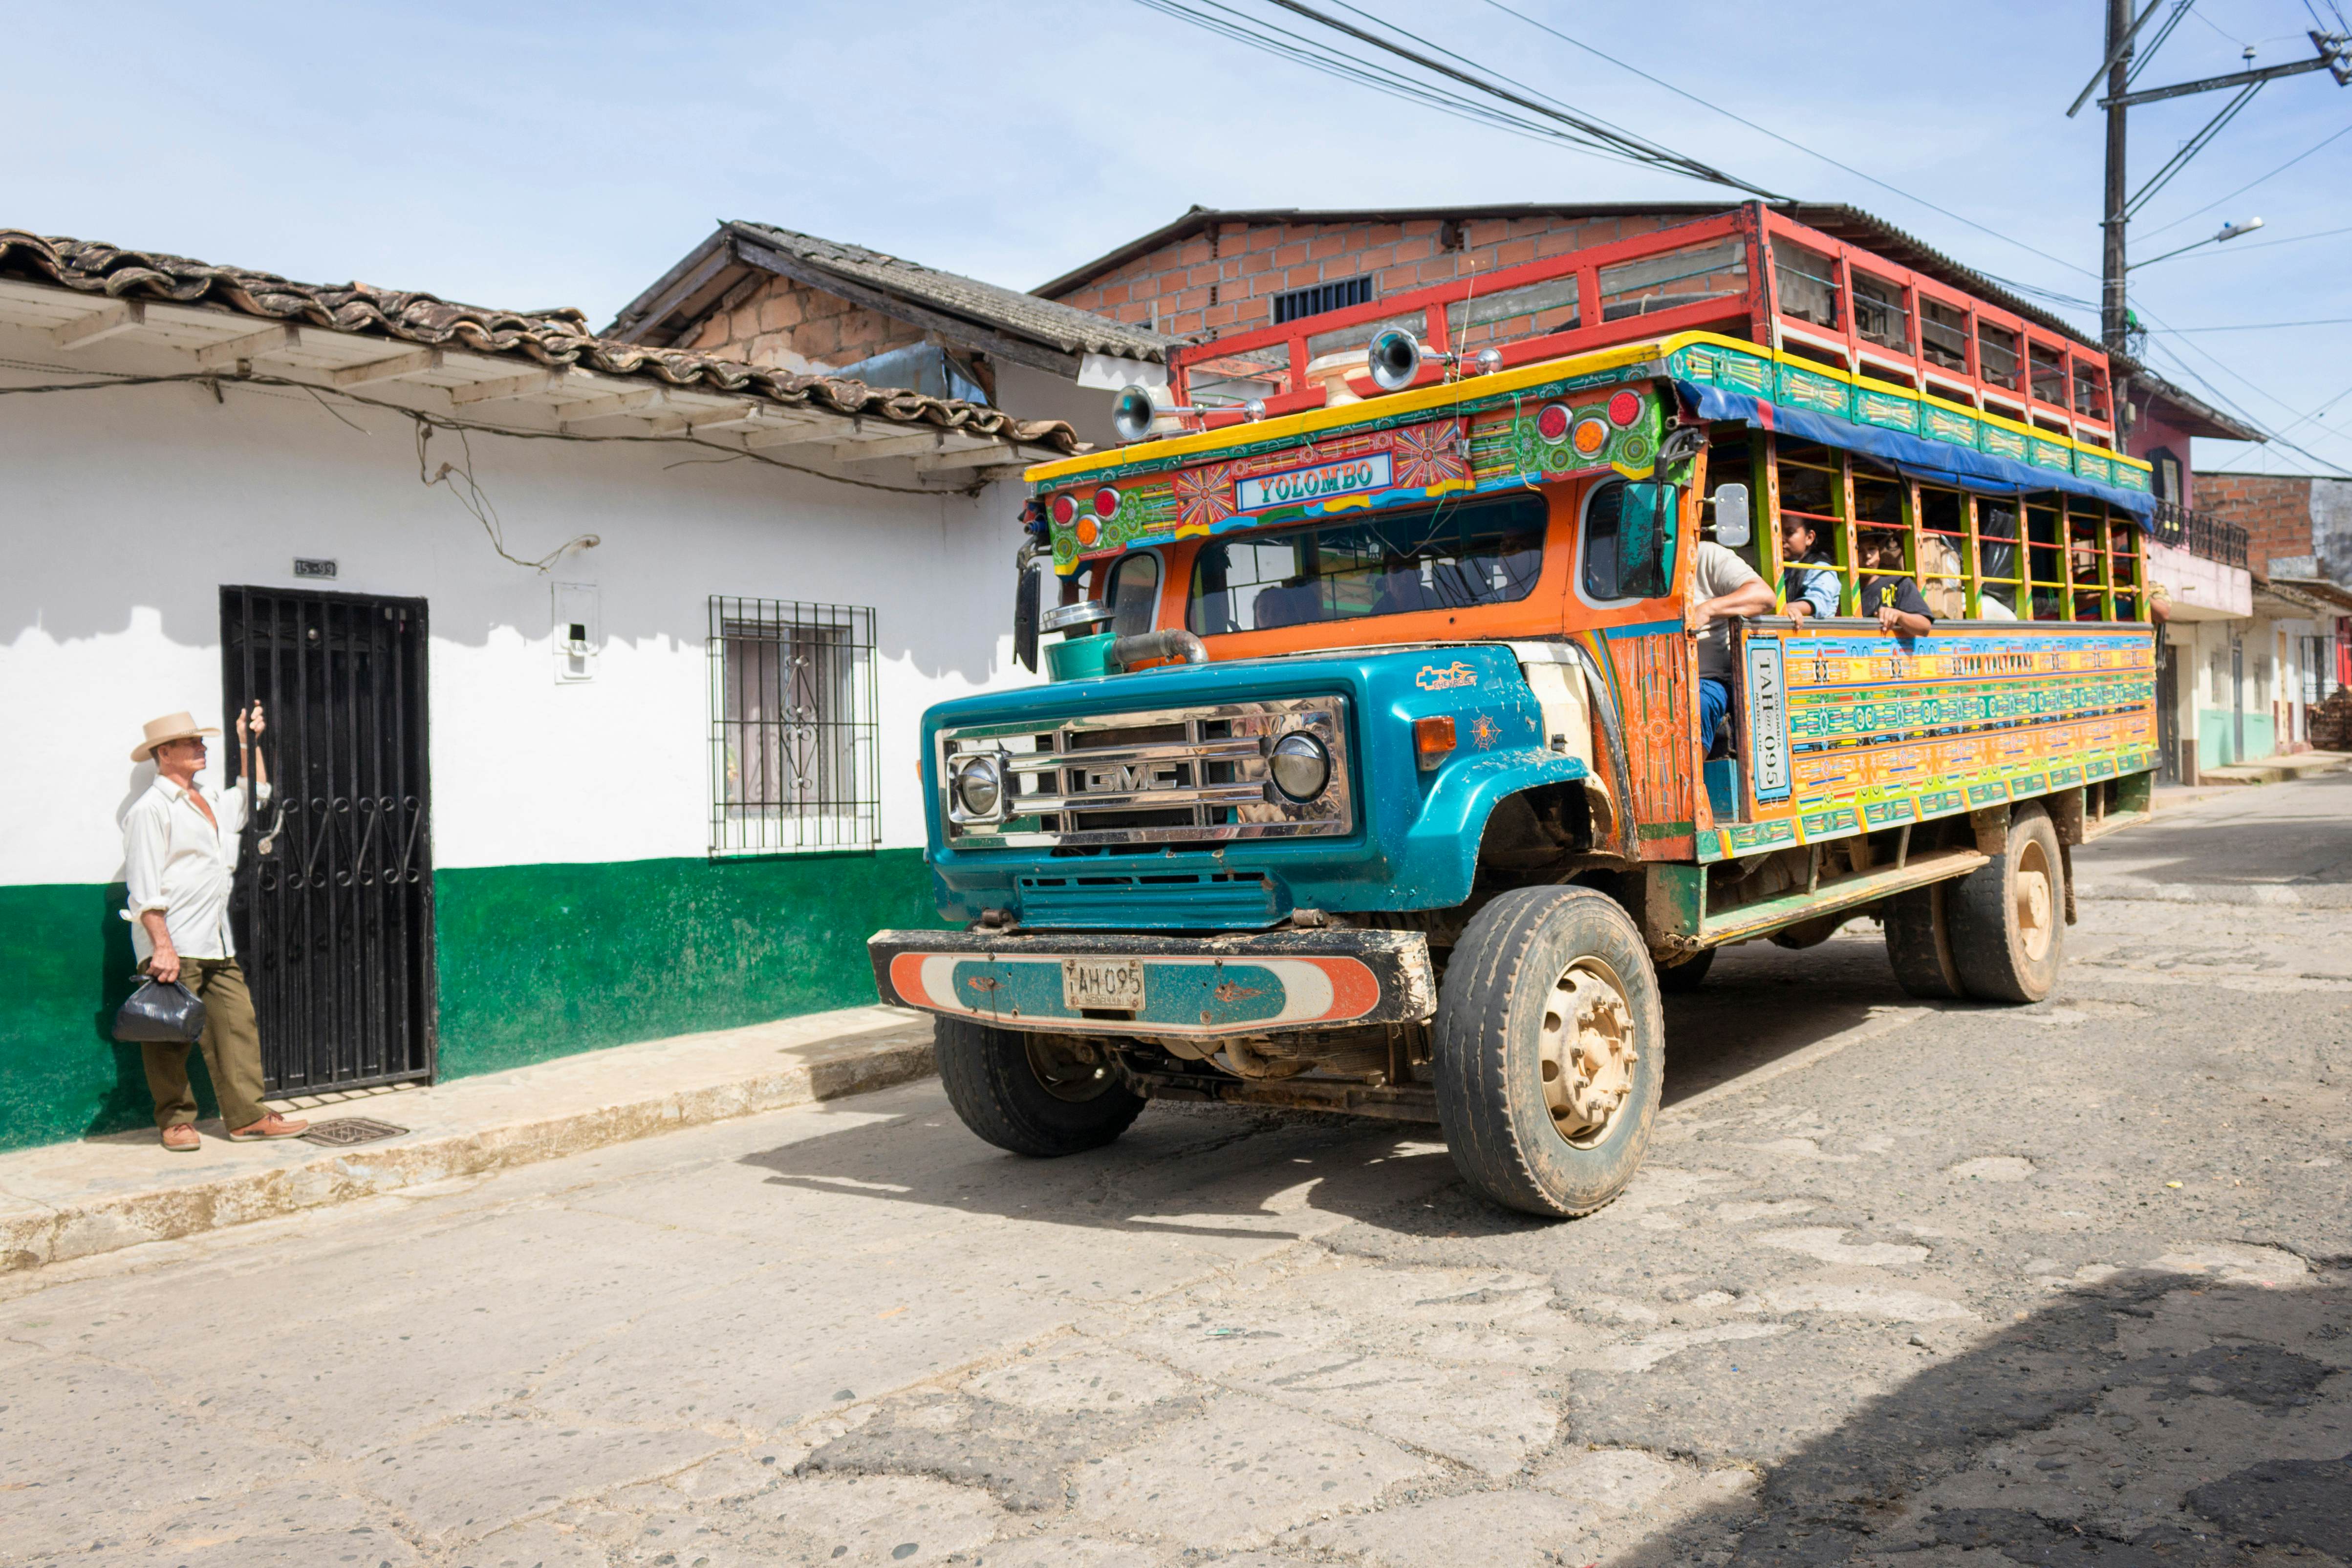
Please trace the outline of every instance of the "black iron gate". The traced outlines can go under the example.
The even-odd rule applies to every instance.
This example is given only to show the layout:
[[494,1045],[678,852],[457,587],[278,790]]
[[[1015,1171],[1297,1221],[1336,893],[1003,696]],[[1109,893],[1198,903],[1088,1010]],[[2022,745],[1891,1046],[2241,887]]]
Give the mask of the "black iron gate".
[[[226,586],[222,591],[225,709],[231,716],[256,699],[267,707],[265,750],[275,797],[248,827],[232,910],[239,949],[257,1009],[268,1091],[284,1095],[431,1077],[436,1040],[426,754],[425,601]],[[224,747],[232,775],[236,753],[232,734]]]

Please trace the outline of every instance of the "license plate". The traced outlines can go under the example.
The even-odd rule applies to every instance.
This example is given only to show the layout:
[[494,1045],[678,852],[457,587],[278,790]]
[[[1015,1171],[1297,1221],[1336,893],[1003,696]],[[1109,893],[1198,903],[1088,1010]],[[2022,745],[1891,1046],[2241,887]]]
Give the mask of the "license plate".
[[1064,958],[1063,963],[1063,987],[1066,1006],[1073,1010],[1087,1009],[1140,1011],[1144,1006],[1144,965],[1140,958]]

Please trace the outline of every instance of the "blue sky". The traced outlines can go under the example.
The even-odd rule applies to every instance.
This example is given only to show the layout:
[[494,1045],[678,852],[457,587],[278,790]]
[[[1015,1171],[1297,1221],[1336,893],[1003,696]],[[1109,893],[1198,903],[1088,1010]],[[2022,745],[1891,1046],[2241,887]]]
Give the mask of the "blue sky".
[[[1027,288],[1199,204],[1234,207],[1706,198],[1711,189],[1409,107],[1213,37],[1127,0],[666,6],[399,4],[170,6],[117,0],[99,37],[86,13],[26,5],[6,20],[16,58],[8,107],[34,152],[12,171],[0,224],[194,256],[322,282],[356,278],[507,307],[582,306],[599,323],[728,215],[772,221]],[[1958,6],[1850,3],[1594,6],[1510,0],[1511,5],[1717,105],[1993,231],[1989,234],[1785,145],[1547,36],[1484,0],[1358,0],[1449,49],[1774,190],[1868,208],[1983,270],[2063,295],[2096,298],[2100,115],[2063,116],[2099,57],[2102,0]],[[2228,193],[2352,123],[2352,93],[2320,72],[2272,84],[2134,225],[2141,256],[2259,214],[2265,230],[2135,274],[2135,301],[2156,321],[2188,329],[2352,318],[2352,234],[2297,240],[2345,225],[2352,134],[2240,197]],[[2159,370],[2352,468],[2352,323],[2158,336]],[[2141,85],[2200,76],[2308,57],[2314,12],[2299,0],[2197,0]],[[2135,177],[2149,173],[2225,101],[2216,94],[2135,111]],[[2207,446],[2199,463],[2314,472],[2300,455]]]

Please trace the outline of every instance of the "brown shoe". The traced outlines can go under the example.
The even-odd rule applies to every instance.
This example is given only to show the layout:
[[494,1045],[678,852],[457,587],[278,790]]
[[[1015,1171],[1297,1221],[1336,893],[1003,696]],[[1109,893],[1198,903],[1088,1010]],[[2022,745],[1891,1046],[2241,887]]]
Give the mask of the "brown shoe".
[[231,1141],[237,1142],[283,1139],[300,1135],[310,1125],[307,1120],[289,1120],[276,1113],[270,1113],[261,1120],[244,1128],[232,1130],[228,1135]]
[[161,1141],[163,1147],[170,1152],[196,1152],[201,1147],[201,1137],[194,1124],[178,1124],[162,1129]]

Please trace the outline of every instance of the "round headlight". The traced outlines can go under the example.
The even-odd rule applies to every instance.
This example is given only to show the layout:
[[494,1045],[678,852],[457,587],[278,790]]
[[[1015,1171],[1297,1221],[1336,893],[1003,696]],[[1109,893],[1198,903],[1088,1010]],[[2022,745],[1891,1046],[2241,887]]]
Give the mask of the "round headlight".
[[1003,780],[999,764],[994,758],[981,755],[963,762],[954,775],[953,790],[957,802],[969,817],[988,818],[995,815],[1003,797]]
[[1270,755],[1269,770],[1277,788],[1290,800],[1305,802],[1321,795],[1329,781],[1331,768],[1328,752],[1317,737],[1302,732],[1292,732],[1276,741]]

